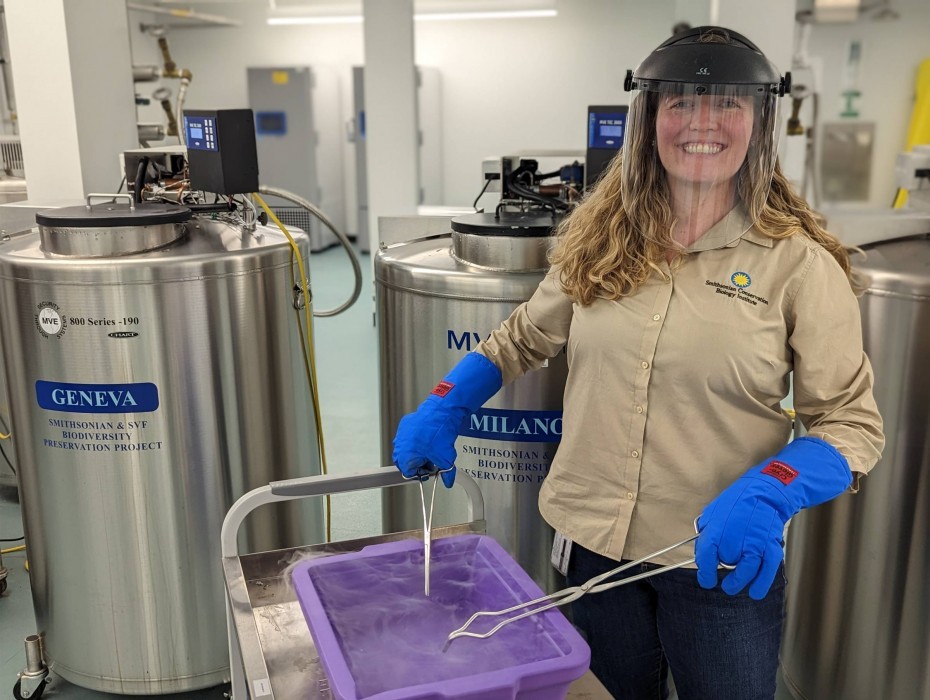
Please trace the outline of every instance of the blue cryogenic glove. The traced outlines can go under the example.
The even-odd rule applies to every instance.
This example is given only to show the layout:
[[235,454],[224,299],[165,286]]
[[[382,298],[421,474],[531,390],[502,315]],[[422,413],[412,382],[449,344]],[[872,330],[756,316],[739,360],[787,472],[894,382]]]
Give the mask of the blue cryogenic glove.
[[445,486],[451,488],[454,482],[456,451],[454,445],[463,423],[502,387],[502,374],[495,364],[479,353],[469,352],[432,391],[415,412],[404,416],[399,423],[394,440],[393,460],[398,469],[407,477],[415,477],[419,468],[433,464],[439,469]]
[[703,588],[710,589],[716,587],[718,563],[736,564],[735,570],[724,578],[721,587],[727,594],[734,595],[749,585],[750,598],[762,600],[770,589],[784,556],[783,537],[786,522],[802,509],[824,503],[843,493],[852,484],[852,474],[844,457],[832,446],[820,438],[802,437],[791,442],[774,457],[752,468],[725,490],[705,508],[698,521],[699,537],[695,546],[698,581]]

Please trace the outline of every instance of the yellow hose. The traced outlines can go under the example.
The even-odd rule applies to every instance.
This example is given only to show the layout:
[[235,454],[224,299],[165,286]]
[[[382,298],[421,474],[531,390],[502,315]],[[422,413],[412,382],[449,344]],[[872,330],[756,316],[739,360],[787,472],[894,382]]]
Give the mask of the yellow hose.
[[8,549],[4,549],[0,550],[0,554],[8,554],[20,551],[24,551],[27,547],[24,545],[19,545]]
[[[318,386],[312,330],[312,318],[307,277],[303,259],[295,240],[257,192],[253,196],[268,216],[281,230],[289,242],[293,255],[296,260],[300,281],[300,288],[303,292],[305,297],[304,309],[306,332],[306,343],[305,362],[308,367],[308,380],[314,412],[314,416],[318,445],[320,451],[322,474],[328,473],[326,460],[322,421],[317,388]],[[326,495],[326,540],[331,542],[331,500],[329,495]],[[302,328],[300,334],[303,343],[304,332]],[[300,318],[298,313],[298,326],[300,329]]]

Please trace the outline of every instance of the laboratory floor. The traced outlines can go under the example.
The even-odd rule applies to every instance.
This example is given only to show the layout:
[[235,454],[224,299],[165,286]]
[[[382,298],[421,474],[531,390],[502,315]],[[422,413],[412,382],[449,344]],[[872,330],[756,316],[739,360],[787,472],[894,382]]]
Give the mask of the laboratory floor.
[[[373,323],[374,313],[373,288],[370,257],[360,256],[364,278],[361,296],[351,309],[333,318],[318,318],[314,325],[321,408],[329,469],[331,473],[349,472],[380,466],[379,445],[377,333]],[[8,590],[0,599],[0,697],[8,697],[18,674],[25,664],[23,639],[36,631],[24,551],[3,555],[3,563],[9,571]],[[351,292],[353,283],[351,267],[341,246],[312,255],[310,266],[315,309],[330,309],[341,303]],[[333,538],[339,540],[381,534],[380,500],[376,491],[341,495],[333,499]],[[13,487],[0,487],[0,538],[13,538],[23,534],[16,491]],[[83,689],[53,675],[42,698],[71,700],[110,699],[118,696]],[[193,700],[221,700],[226,687],[220,687],[193,693],[184,693],[183,698]],[[791,696],[780,684],[776,700],[790,700]],[[5,542],[1,547],[6,550],[18,543]],[[3,462],[0,469],[9,469]]]

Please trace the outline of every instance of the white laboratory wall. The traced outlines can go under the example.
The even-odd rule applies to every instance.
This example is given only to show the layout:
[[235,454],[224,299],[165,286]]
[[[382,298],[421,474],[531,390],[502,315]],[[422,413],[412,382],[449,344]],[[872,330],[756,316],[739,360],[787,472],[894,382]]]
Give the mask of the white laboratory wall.
[[626,104],[628,99],[622,87],[626,69],[633,67],[671,33],[675,5],[670,1],[641,2],[636,0],[574,0],[559,2],[557,18],[416,23],[416,56],[419,63],[438,67],[442,76],[445,195],[448,205],[471,204],[482,186],[480,165],[483,158],[528,149],[585,149],[587,105]]
[[112,190],[118,185],[120,175],[116,160],[99,147],[108,140],[114,151],[132,147],[136,144],[128,38],[123,32],[126,25],[126,9],[119,0],[75,0],[37,3],[26,0],[6,0],[3,9],[7,23],[11,63],[24,164],[30,199],[49,201],[61,199],[83,198],[84,194]]
[[[586,108],[590,104],[624,103],[623,75],[667,36],[677,13],[675,0],[560,0],[556,18],[416,22],[416,63],[437,68],[441,74],[444,196],[446,205],[471,204],[481,186],[480,169],[482,158],[523,149],[584,149]],[[885,206],[894,194],[893,162],[903,145],[912,107],[914,78],[919,61],[930,56],[925,37],[930,26],[930,4],[925,0],[894,0],[901,20],[814,26],[808,52],[824,62],[822,119],[839,120],[841,81],[849,40],[860,39],[864,53],[859,76],[859,120],[876,122],[870,205]],[[364,62],[362,27],[358,24],[275,27],[266,25],[267,3],[217,3],[215,13],[241,20],[244,26],[171,30],[168,35],[175,61],[195,74],[186,101],[190,108],[229,108],[247,105],[246,67],[261,65],[307,65],[336,67],[345,78],[342,100],[347,117],[350,113],[350,67]],[[154,40],[133,35],[133,48],[140,62],[158,62]],[[345,144],[347,189],[354,189],[354,165],[349,144]],[[131,11],[130,19],[137,28],[139,20],[152,21],[152,16]],[[144,118],[160,119],[156,107],[151,107]],[[138,89],[151,92],[150,83]],[[790,45],[791,35],[781,39]]]

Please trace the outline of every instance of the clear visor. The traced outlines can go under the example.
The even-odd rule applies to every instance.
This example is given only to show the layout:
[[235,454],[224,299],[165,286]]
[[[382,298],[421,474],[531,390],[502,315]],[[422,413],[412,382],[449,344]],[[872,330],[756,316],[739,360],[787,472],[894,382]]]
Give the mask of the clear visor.
[[[687,248],[705,232],[716,225],[714,237],[723,236],[731,240],[745,232],[759,216],[768,195],[776,160],[779,126],[777,96],[758,86],[717,85],[652,82],[634,93],[630,107],[622,154],[622,191],[624,208],[633,221],[654,219],[656,196],[669,207],[661,209],[670,216],[671,240],[665,238],[668,226],[644,225],[641,230],[661,244],[677,243]],[[719,230],[730,225],[728,232]]]

